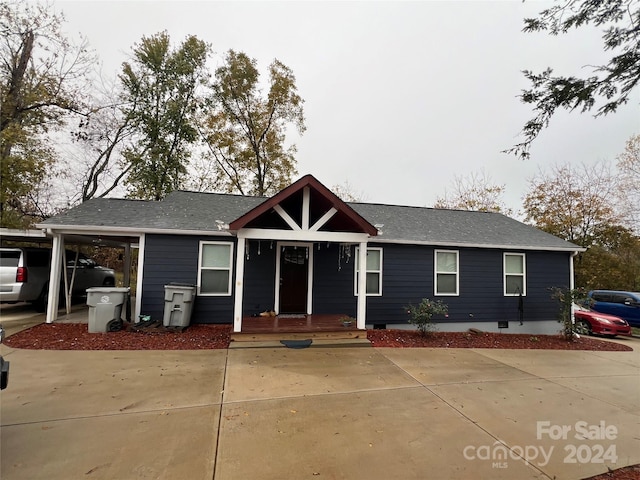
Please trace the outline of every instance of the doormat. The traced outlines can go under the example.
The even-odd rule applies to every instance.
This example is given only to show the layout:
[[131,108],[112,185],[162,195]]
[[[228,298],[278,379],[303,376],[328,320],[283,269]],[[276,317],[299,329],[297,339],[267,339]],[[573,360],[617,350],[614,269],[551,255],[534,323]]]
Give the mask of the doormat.
[[306,318],[306,315],[304,314],[280,314],[276,316],[280,319],[301,319]]
[[288,348],[297,349],[299,349],[308,348],[312,343],[312,339],[306,339],[304,340],[282,340],[279,342]]

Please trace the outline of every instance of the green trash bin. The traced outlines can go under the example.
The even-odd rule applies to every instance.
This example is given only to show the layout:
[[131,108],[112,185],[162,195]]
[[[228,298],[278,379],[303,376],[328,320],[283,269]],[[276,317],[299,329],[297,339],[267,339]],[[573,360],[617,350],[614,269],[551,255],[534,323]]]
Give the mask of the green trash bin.
[[176,283],[171,283],[165,286],[165,304],[163,320],[163,324],[166,328],[172,326],[185,327],[189,325],[195,296],[196,289],[195,285]]
[[108,331],[108,324],[113,320],[120,321],[123,306],[130,291],[129,287],[93,287],[86,290],[87,294],[87,304],[89,307],[88,330],[91,333],[102,333]]

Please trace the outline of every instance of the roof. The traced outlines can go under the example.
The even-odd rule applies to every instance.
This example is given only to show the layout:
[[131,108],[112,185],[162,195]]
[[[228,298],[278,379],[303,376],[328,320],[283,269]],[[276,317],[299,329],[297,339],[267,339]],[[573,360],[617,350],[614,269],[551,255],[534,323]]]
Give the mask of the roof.
[[[372,241],[386,243],[426,244],[440,246],[576,251],[583,248],[499,213],[482,212],[364,203],[347,203],[353,210],[370,224],[376,226],[380,232]],[[93,199],[41,223],[39,227],[67,230],[111,232],[166,233],[184,234],[205,233],[210,234],[223,230],[227,232],[228,225],[265,202],[266,197],[254,197],[226,194],[174,191],[162,201],[149,201],[99,198]]]

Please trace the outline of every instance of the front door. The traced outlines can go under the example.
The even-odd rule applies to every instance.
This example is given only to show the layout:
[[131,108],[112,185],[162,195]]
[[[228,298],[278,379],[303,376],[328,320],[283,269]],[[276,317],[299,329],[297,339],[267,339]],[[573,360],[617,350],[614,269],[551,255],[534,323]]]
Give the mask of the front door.
[[308,280],[309,250],[306,246],[290,246],[283,246],[280,258],[280,264],[279,313],[307,313]]

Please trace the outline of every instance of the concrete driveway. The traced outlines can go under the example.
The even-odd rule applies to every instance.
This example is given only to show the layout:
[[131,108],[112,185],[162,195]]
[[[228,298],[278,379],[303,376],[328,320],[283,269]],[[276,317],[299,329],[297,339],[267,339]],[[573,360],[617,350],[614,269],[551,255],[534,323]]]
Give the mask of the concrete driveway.
[[626,465],[640,463],[640,339],[626,339],[635,349],[632,353],[510,350],[329,348],[253,348],[210,351],[50,351],[14,350],[2,345],[2,353],[11,363],[10,387],[1,393],[0,479],[30,479],[302,479],[306,478],[333,479],[580,479]]

